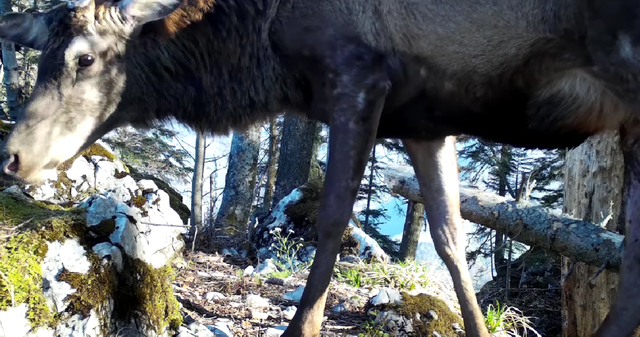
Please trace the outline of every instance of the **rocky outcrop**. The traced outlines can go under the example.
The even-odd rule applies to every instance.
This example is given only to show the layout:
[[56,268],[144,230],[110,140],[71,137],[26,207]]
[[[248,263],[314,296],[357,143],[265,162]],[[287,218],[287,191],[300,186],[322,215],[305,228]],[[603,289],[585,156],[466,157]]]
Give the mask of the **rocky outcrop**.
[[[311,261],[315,253],[317,242],[317,232],[315,226],[317,211],[320,204],[320,190],[323,182],[311,179],[308,183],[294,190],[287,196],[280,201],[268,216],[261,219],[253,230],[253,242],[256,246],[258,258],[264,260],[277,258],[278,252],[274,251],[274,247],[282,247],[284,240],[288,243],[299,242],[299,246],[291,248],[295,251],[293,263],[307,263]],[[356,258],[364,260],[371,260],[388,261],[389,257],[382,249],[379,244],[351,221],[343,236],[342,248],[339,258],[345,259]],[[296,266],[285,266],[289,268]]]
[[45,336],[65,337],[86,336],[96,337],[121,335],[166,336],[172,335],[182,322],[179,305],[173,294],[171,282],[174,276],[171,263],[184,246],[181,235],[185,228],[183,219],[172,207],[171,196],[151,179],[135,179],[126,166],[104,147],[96,144],[61,165],[57,175],[40,185],[12,186],[0,193],[0,204],[3,210],[0,215],[0,335],[8,337]]

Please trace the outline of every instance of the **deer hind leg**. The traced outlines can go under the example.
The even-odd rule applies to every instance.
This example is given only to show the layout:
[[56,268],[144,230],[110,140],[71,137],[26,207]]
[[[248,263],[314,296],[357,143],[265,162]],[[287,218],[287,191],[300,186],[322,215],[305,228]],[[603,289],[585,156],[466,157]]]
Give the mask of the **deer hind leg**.
[[617,336],[621,337],[636,336],[640,335],[637,330],[640,325],[640,122],[635,121],[622,127],[620,134],[620,142],[624,158],[625,172],[625,246],[620,267],[618,288],[616,298],[609,313],[594,336],[601,337]]
[[466,261],[465,246],[465,237],[461,227],[459,184],[459,180],[454,137],[447,137],[436,141],[410,140],[403,140],[416,174],[424,200],[425,207],[431,235],[438,255],[442,258],[451,275],[456,293],[460,304],[465,326],[466,337],[489,337],[482,313],[478,304]]
[[316,253],[297,312],[283,335],[287,337],[318,337],[322,321],[328,288],[341,243],[342,235],[348,224],[367,161],[373,145],[388,86],[387,76],[383,66],[384,58],[365,47],[347,45],[337,49],[342,53],[337,59],[330,59],[315,65],[317,79],[320,83],[325,82],[326,86],[317,86],[324,88],[319,94],[326,98],[317,102],[322,102],[322,106],[316,107],[331,114],[328,165],[317,218],[318,243]]

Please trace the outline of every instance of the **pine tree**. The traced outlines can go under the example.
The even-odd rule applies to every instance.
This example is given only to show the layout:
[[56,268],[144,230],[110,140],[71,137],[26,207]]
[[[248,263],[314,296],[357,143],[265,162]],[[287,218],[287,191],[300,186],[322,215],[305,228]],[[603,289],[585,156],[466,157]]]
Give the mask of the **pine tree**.
[[164,126],[159,125],[150,131],[142,131],[129,127],[118,128],[101,139],[113,148],[123,162],[141,172],[155,176],[167,182],[176,181],[187,183],[191,181],[193,171],[193,167],[190,161],[192,158],[189,152],[185,149],[174,146],[171,142],[177,135],[176,131],[170,129]]
[[[493,143],[472,137],[458,137],[458,143],[462,146],[459,151],[460,167],[462,179],[473,185],[481,184],[501,196],[508,196],[517,201],[534,201],[548,207],[556,207],[562,203],[562,170],[564,159],[564,152],[559,150],[537,151],[527,150],[507,145]],[[482,243],[477,250],[468,253],[468,258],[473,264],[478,257],[492,258],[492,263],[499,276],[506,274],[510,265],[511,257],[514,251],[523,251],[525,246],[509,239],[505,235],[479,225],[471,237]]]

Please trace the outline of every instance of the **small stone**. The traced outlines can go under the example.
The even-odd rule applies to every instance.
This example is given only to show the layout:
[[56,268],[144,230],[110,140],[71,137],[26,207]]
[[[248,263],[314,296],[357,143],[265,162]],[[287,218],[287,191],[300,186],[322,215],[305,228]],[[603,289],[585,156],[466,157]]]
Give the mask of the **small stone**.
[[371,299],[371,305],[377,306],[390,303],[391,304],[401,304],[402,300],[402,296],[397,290],[389,288],[382,288],[376,296]]
[[341,313],[346,311],[347,310],[345,305],[342,303],[338,303],[340,304],[335,305],[332,309],[333,312],[337,313]]
[[264,337],[279,337],[283,334],[286,329],[286,326],[276,326],[278,327],[274,327],[268,328],[265,332]]
[[465,332],[460,325],[461,324],[455,323],[453,323],[452,326],[453,330],[455,331],[458,336],[465,336]]
[[254,271],[254,267],[252,266],[248,266],[248,267],[244,269],[243,274],[243,276],[248,276],[252,275]]
[[177,336],[178,337],[215,337],[216,335],[207,327],[198,322],[194,322],[190,324],[185,328],[181,327]]
[[277,268],[272,259],[266,259],[257,266],[255,270],[255,273],[260,274],[270,274],[277,271]]
[[429,318],[433,320],[438,320],[438,316],[436,312],[433,310],[429,310],[428,313]]
[[441,337],[441,336],[438,332],[434,331],[432,333],[433,337]]
[[264,320],[268,319],[269,315],[266,313],[256,310],[250,310],[252,319],[263,320]]
[[292,320],[297,310],[298,309],[294,306],[289,306],[283,311],[283,315],[285,319],[290,320]]
[[216,292],[209,292],[205,294],[205,298],[209,301],[221,300],[226,298],[222,293]]
[[345,263],[350,263],[357,264],[361,262],[361,260],[359,257],[351,255],[347,256],[346,256],[340,259],[340,262]]
[[299,302],[301,298],[304,291],[305,286],[298,286],[294,291],[288,292],[283,295],[283,299],[295,302]]
[[233,337],[233,333],[229,329],[228,325],[220,322],[216,322],[213,326],[207,326],[207,327],[215,336],[216,337]]
[[393,320],[392,320],[387,323],[387,328],[392,331],[396,331],[398,330],[397,325]]
[[246,305],[249,307],[257,308],[258,307],[266,307],[270,305],[269,300],[261,297],[262,296],[250,294],[246,296]]
[[421,317],[420,313],[416,312],[414,316],[414,320],[419,322],[420,320],[421,322]]

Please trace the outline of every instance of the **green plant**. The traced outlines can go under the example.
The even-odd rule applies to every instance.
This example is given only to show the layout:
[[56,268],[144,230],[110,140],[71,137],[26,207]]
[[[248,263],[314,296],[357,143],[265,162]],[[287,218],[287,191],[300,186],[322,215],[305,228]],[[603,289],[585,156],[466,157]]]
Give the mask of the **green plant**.
[[269,250],[275,251],[276,255],[274,262],[279,271],[275,272],[270,275],[272,277],[286,278],[295,272],[303,270],[309,266],[313,261],[310,261],[306,263],[298,261],[296,258],[299,250],[302,246],[302,239],[289,238],[291,234],[295,234],[293,230],[289,230],[286,236],[281,236],[282,228],[275,228],[268,233],[274,235],[276,242],[271,244]]
[[363,285],[363,280],[359,270],[355,269],[350,269],[343,272],[339,272],[338,275],[339,279],[346,279],[348,284],[355,287],[362,287]]
[[531,325],[529,318],[523,315],[519,309],[509,306],[501,306],[497,300],[495,308],[492,304],[488,305],[485,321],[486,326],[492,334],[499,332],[504,332],[508,335],[516,337],[520,336],[519,331],[518,333],[519,328],[523,331],[521,336],[527,336],[529,331],[534,333],[537,337],[542,337]]
[[500,305],[499,301],[496,301],[496,306],[494,307],[492,303],[488,306],[486,315],[485,319],[485,323],[487,327],[491,333],[496,333],[499,329],[503,328],[504,322],[504,309],[506,308]]
[[360,333],[359,332],[358,337],[389,337],[389,334],[382,331],[382,325],[383,324],[372,321],[368,322],[364,322],[363,327],[365,331],[364,333]]

